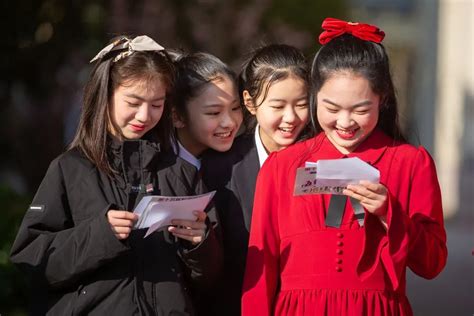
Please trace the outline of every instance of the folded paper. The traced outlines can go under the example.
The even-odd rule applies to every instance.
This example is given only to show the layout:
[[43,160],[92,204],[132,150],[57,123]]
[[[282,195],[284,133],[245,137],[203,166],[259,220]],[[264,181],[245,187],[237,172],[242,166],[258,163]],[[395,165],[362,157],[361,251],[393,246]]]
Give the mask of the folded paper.
[[378,170],[357,157],[349,158],[325,160],[320,160],[316,162],[306,162],[305,167],[297,168],[294,191],[294,195],[315,194],[342,194],[342,191],[350,184],[357,184],[362,180],[366,180],[371,182],[378,183],[380,179],[380,174]]
[[134,228],[139,229],[144,228],[148,228],[145,237],[160,228],[171,225],[171,220],[175,219],[190,220],[195,221],[197,218],[193,211],[203,211],[206,207],[216,192],[214,191],[205,194],[194,196],[180,196],[176,197],[158,196],[144,196],[136,207],[134,213],[138,214],[139,218]]

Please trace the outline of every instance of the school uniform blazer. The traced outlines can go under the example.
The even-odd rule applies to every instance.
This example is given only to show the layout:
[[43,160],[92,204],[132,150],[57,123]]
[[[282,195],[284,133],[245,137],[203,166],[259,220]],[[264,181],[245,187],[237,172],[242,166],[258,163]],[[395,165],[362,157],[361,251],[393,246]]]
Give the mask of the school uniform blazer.
[[205,182],[211,190],[217,190],[216,199],[216,205],[222,229],[224,253],[224,274],[221,279],[221,285],[217,296],[223,296],[217,298],[215,304],[219,305],[216,314],[227,315],[240,315],[240,304],[241,292],[246,260],[249,234],[257,175],[260,169],[259,159],[253,134],[239,136],[235,141],[231,149],[225,153],[209,152],[203,158],[202,174]]

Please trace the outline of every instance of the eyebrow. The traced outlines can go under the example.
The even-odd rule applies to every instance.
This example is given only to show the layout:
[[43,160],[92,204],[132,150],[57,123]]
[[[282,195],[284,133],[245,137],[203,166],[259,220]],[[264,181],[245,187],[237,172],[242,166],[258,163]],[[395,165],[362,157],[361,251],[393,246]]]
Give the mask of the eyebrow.
[[[273,98],[268,100],[270,102],[288,102],[284,99]],[[303,96],[301,97],[296,99],[297,102],[304,100],[308,100],[308,96]]]
[[[210,104],[206,104],[202,106],[205,108],[217,107],[221,107],[224,105],[220,103],[212,103]],[[231,103],[232,104],[234,104],[239,103],[238,99],[234,99]]]
[[[129,94],[125,94],[126,97],[138,99],[143,101],[147,101],[146,99],[138,95],[131,93]],[[160,101],[165,100],[166,96],[166,95],[163,96],[152,100],[148,100],[151,102]]]
[[[361,106],[371,105],[372,103],[373,102],[369,100],[365,100],[365,101],[360,102],[351,106],[352,108],[363,107]],[[322,101],[323,101],[337,107],[341,108],[342,106],[332,101],[327,99],[323,99]]]

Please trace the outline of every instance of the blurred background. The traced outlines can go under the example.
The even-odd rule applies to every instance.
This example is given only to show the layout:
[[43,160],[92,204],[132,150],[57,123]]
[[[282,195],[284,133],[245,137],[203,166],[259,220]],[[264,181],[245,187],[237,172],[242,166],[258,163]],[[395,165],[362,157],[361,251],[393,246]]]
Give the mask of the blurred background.
[[449,254],[447,267],[435,280],[427,281],[409,272],[407,290],[415,315],[474,315],[474,221],[473,217],[474,193],[474,80],[473,49],[474,7],[473,0],[337,0],[327,1],[305,0],[136,0],[132,1],[122,0],[18,0],[1,2],[0,7],[5,16],[0,21],[4,34],[0,40],[0,149],[0,206],[0,315],[22,315],[26,314],[27,286],[20,273],[8,262],[8,254],[20,222],[51,160],[63,151],[74,134],[80,110],[82,88],[90,70],[89,60],[115,35],[124,34],[138,35],[147,34],[165,47],[207,51],[216,55],[229,64],[237,71],[246,53],[262,44],[275,42],[294,45],[304,51],[310,60],[318,48],[317,38],[322,20],[328,16],[354,21],[361,21],[376,24],[387,33],[384,43],[390,55],[401,111],[402,124],[412,143],[425,145],[435,159],[443,195]]

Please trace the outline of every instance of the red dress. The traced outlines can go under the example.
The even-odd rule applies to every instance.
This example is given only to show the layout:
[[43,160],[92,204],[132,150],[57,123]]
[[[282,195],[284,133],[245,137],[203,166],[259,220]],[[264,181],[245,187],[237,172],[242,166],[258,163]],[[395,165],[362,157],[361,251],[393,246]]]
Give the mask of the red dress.
[[[261,169],[257,182],[242,302],[242,315],[412,315],[412,311],[405,294],[405,281],[406,267],[425,278],[433,278],[444,268],[447,259],[446,236],[443,221],[440,190],[433,161],[424,148],[396,142],[380,131],[376,130],[353,152],[345,156],[335,148],[323,133],[309,140],[272,154]],[[387,221],[389,228],[385,229],[377,217],[366,212],[363,228],[358,224],[350,203],[346,203],[344,214],[340,228],[326,227],[325,222],[326,211],[331,195],[316,195],[293,196],[296,168],[304,166],[305,161],[316,161],[320,159],[335,159],[344,157],[358,157],[380,170],[380,180],[389,190]]]

